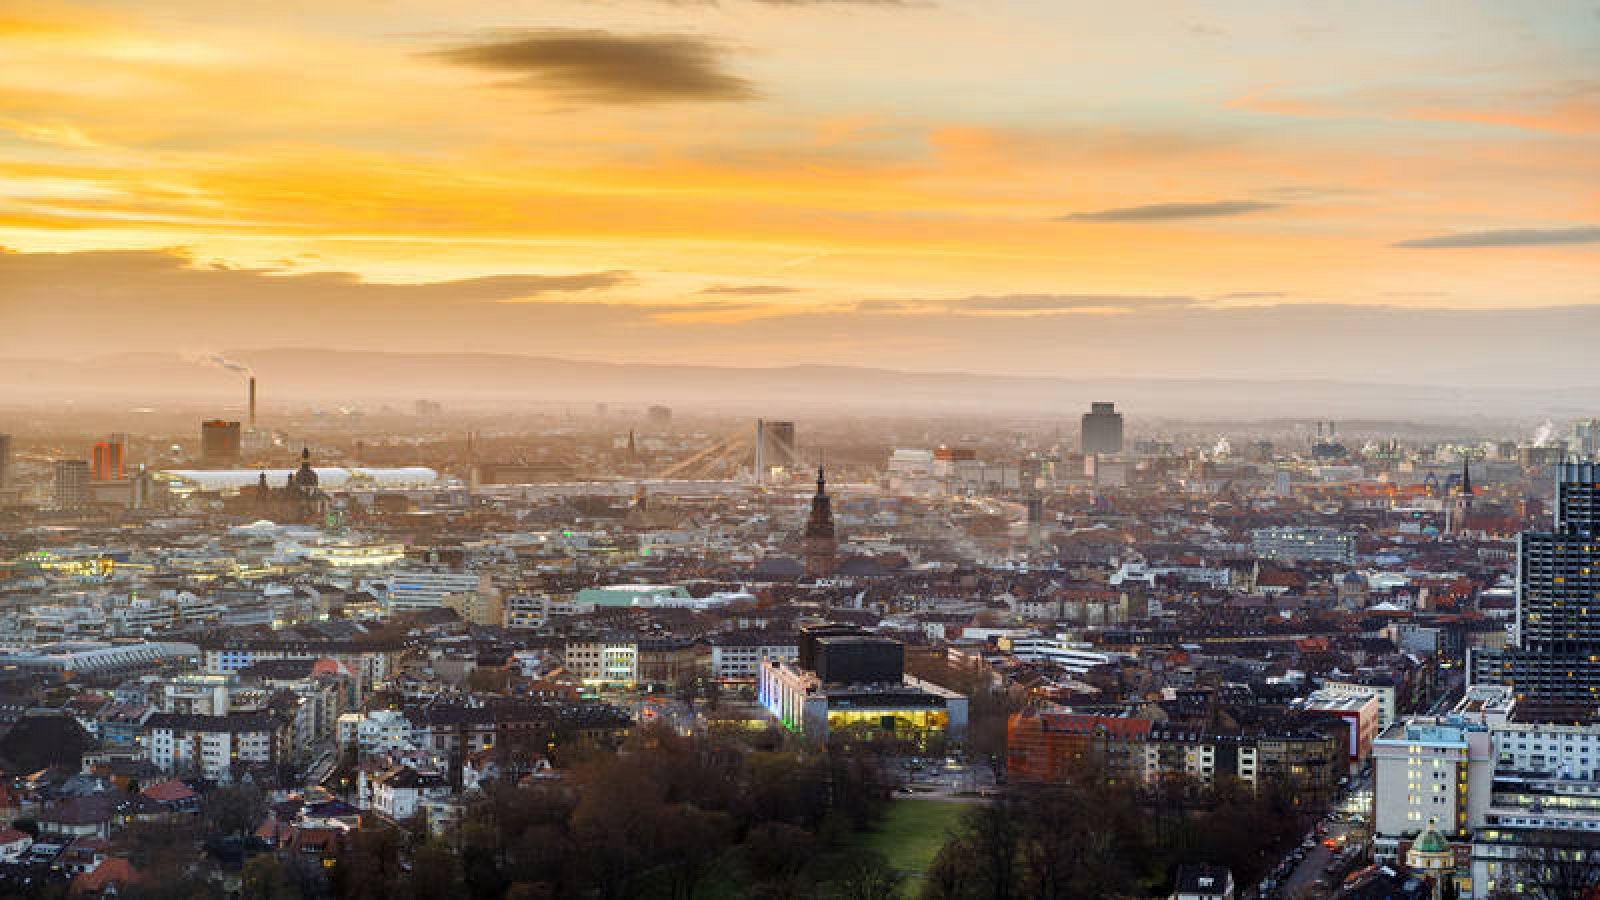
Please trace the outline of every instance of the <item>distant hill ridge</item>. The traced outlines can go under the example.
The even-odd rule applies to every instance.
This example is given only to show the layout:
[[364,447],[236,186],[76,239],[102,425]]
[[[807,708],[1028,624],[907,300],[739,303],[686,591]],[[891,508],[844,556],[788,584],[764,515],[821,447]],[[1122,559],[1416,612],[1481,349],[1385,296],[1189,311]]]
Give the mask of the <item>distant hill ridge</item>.
[[[796,366],[754,368],[602,362],[490,353],[398,353],[304,349],[234,349],[222,355],[249,365],[259,378],[262,404],[405,404],[423,396],[464,408],[535,409],[597,403],[632,404],[658,403],[725,412],[750,411],[782,416],[803,411],[974,413],[1076,416],[1094,400],[1112,400],[1133,416],[1328,419],[1356,416],[1437,421],[1594,415],[1593,388],[1542,389],[1507,387],[1466,390],[1450,386],[1373,384],[1327,380],[1076,378],[909,371],[847,366]],[[243,401],[243,374],[174,354],[129,353],[78,360],[0,358],[0,405],[60,404],[158,404]]]

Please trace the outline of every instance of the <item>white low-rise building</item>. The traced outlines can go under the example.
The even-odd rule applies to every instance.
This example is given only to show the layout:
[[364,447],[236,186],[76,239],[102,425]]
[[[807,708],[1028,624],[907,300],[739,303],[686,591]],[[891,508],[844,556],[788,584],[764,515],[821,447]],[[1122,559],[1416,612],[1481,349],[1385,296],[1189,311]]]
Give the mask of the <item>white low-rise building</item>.
[[625,685],[632,685],[638,681],[638,644],[635,639],[580,640],[568,641],[563,658],[568,671],[586,682]]
[[233,714],[213,716],[158,713],[150,717],[144,724],[141,741],[147,759],[165,774],[195,773],[220,782],[232,781],[235,764],[270,764],[278,760],[279,738],[283,728],[271,716],[260,714]]
[[711,641],[711,671],[714,678],[726,681],[755,681],[764,661],[770,659],[782,662],[792,662],[798,658],[798,640],[795,635],[765,632],[737,632],[714,637]]
[[397,710],[382,709],[369,712],[355,723],[354,738],[358,751],[363,754],[382,753],[415,749],[412,725],[403,713]]

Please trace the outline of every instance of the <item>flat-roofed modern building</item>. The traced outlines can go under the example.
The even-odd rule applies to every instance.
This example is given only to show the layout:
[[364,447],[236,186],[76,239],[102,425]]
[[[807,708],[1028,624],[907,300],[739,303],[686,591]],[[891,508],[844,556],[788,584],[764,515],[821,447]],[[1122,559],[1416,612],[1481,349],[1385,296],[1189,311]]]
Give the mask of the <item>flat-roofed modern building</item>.
[[1380,862],[1398,860],[1401,842],[1413,837],[1435,820],[1441,833],[1460,841],[1469,838],[1474,827],[1481,823],[1489,803],[1495,759],[1488,725],[1453,718],[1400,721],[1386,728],[1373,743],[1375,855]]
[[1326,561],[1353,564],[1355,560],[1355,536],[1336,528],[1325,526],[1276,526],[1251,530],[1251,540],[1254,553],[1260,558],[1294,562],[1309,561]]
[[956,742],[963,740],[968,722],[968,701],[966,696],[904,674],[904,647],[898,642],[854,626],[831,624],[802,629],[795,662],[769,657],[761,661],[757,681],[757,700],[788,729],[803,733],[808,739],[822,744],[835,736],[872,740],[890,738],[924,746],[937,736]]
[[186,664],[199,660],[200,650],[195,644],[176,642],[109,643],[94,641],[70,641],[40,646],[17,653],[0,654],[0,671],[11,669],[43,674],[72,675],[84,680],[112,680],[157,670],[169,665]]
[[957,742],[964,737],[968,721],[968,702],[965,696],[907,675],[899,682],[826,686],[816,674],[801,669],[793,663],[770,658],[762,662],[758,683],[758,699],[787,729],[803,733],[808,739],[824,744],[833,736],[853,733],[866,738],[891,737],[925,745],[929,739],[940,735]]
[[1380,726],[1381,704],[1376,694],[1346,694],[1321,690],[1313,693],[1306,698],[1304,707],[1307,711],[1335,716],[1347,722],[1349,729],[1349,762],[1353,772],[1369,757]]
[[447,594],[477,593],[487,595],[493,591],[491,580],[487,574],[414,570],[395,572],[390,578],[385,598],[385,609],[391,615],[440,608]]

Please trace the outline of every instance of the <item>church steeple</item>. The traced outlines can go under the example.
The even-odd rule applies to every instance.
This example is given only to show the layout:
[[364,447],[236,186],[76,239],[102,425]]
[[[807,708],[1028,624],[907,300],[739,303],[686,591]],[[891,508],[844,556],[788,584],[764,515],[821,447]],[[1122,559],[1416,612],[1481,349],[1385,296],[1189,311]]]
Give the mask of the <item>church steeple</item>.
[[812,577],[829,574],[837,567],[837,538],[831,508],[831,500],[826,491],[825,471],[820,465],[817,472],[817,489],[812,501],[810,512],[804,534],[805,573]]
[[1449,498],[1446,517],[1447,533],[1459,534],[1466,529],[1472,509],[1474,491],[1471,482],[1469,458],[1463,454],[1461,472],[1455,496]]

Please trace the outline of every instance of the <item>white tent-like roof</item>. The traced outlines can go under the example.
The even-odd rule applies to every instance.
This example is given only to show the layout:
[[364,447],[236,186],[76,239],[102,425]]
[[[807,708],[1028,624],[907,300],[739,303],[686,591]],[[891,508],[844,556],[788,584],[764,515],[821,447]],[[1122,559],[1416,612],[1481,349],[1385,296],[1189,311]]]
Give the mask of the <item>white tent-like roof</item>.
[[[395,489],[433,487],[440,477],[434,469],[424,467],[373,468],[359,467],[313,467],[321,487],[328,490]],[[244,487],[258,484],[261,475],[265,473],[269,486],[280,488],[297,469],[280,468],[276,469],[240,469],[222,470],[176,469],[156,471],[153,477],[170,483],[175,491],[184,492],[199,491],[233,493]]]

